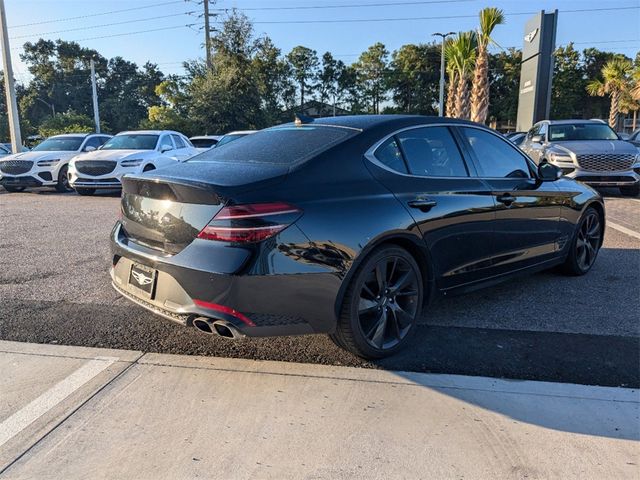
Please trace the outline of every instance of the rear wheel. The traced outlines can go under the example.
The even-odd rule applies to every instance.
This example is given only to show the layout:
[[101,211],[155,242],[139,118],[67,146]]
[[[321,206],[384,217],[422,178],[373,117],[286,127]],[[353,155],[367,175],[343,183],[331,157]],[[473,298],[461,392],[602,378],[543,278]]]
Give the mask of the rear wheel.
[[15,193],[24,191],[27,188],[24,186],[14,186],[4,185],[4,187],[8,192],[12,192]]
[[423,286],[421,272],[414,258],[404,249],[389,245],[374,252],[358,269],[348,286],[335,333],[331,337],[340,346],[361,357],[374,359],[391,355],[405,345],[414,329],[423,299]]
[[566,274],[577,276],[586,274],[592,267],[596,259],[601,244],[602,234],[602,224],[599,213],[593,208],[589,207],[585,212],[581,219],[571,244],[568,256],[563,266],[563,270]]
[[78,194],[84,196],[91,196],[95,194],[96,189],[92,188],[77,188],[75,189]]
[[56,183],[55,188],[59,193],[64,193],[72,190],[69,184],[68,175],[68,166],[64,165],[59,171],[57,185]]
[[623,196],[636,197],[640,194],[640,183],[630,186],[624,186],[620,187],[620,191]]

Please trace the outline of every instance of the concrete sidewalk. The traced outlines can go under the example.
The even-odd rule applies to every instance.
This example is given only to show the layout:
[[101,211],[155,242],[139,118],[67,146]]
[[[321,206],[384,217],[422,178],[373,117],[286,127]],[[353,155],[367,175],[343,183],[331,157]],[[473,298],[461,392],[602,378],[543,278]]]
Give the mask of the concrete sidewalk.
[[639,478],[640,399],[638,390],[442,375],[435,375],[273,362],[149,354],[128,351],[0,342],[0,479],[67,479],[134,478],[138,479],[229,478],[382,478],[529,478]]

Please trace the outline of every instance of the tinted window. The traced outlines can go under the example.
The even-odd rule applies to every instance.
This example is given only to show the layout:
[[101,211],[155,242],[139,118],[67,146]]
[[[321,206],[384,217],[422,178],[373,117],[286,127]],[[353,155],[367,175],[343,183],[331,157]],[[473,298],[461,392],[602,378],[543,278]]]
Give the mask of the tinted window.
[[395,139],[391,138],[386,141],[376,150],[374,155],[378,161],[393,170],[403,173],[408,173],[399,148]]
[[155,147],[158,139],[158,135],[138,134],[125,134],[121,135],[116,135],[103,144],[102,150],[116,150],[120,149],[145,150],[153,150]]
[[219,140],[213,139],[208,139],[204,138],[206,139],[190,139],[192,145],[196,147],[197,148],[209,148],[217,144]]
[[529,178],[530,176],[528,164],[524,156],[513,146],[508,142],[495,135],[483,130],[475,128],[468,128],[462,127],[460,130],[468,141],[479,163],[480,175],[487,178]]
[[323,126],[291,126],[275,127],[257,132],[243,137],[220,147],[226,136],[212,149],[207,151],[188,161],[197,162],[208,161],[281,164],[289,165],[294,164],[307,160],[316,155],[323,152],[358,133],[357,131],[347,128],[343,128]]
[[173,140],[177,149],[187,148],[184,142],[180,136],[176,135],[172,135]]
[[91,137],[85,143],[83,148],[85,148],[89,146],[93,147],[97,149],[103,142],[99,139],[102,137]]
[[44,141],[35,147],[34,146],[33,151],[77,151],[80,147],[85,137],[53,137]]
[[415,175],[424,176],[449,177],[467,177],[468,173],[460,152],[451,134],[447,127],[425,127],[401,132],[397,136],[405,156],[410,173]]
[[618,136],[608,125],[597,123],[590,124],[586,123],[580,124],[564,124],[550,125],[549,130],[549,141],[564,141],[587,140],[618,140]]

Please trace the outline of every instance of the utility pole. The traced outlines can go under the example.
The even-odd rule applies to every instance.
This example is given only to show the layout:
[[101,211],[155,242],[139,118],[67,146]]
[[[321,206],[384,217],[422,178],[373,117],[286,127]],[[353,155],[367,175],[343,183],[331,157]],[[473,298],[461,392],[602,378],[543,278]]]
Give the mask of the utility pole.
[[203,0],[204,10],[204,19],[205,39],[206,61],[207,70],[211,70],[212,65],[211,62],[211,49],[210,26],[209,1],[210,0]]
[[90,62],[92,88],[93,107],[95,127],[96,133],[101,133],[100,126],[100,122],[98,102],[96,81],[95,70],[95,64],[93,59],[91,59]]
[[434,33],[433,36],[438,36],[442,38],[441,55],[440,77],[439,94],[439,116],[442,117],[444,116],[444,100],[445,78],[445,45],[447,37],[455,34],[455,32],[449,32],[447,33]]
[[16,153],[21,151],[22,143],[19,121],[19,117],[16,99],[10,48],[8,35],[4,0],[0,0],[0,30],[2,45],[1,44],[4,73],[4,77],[6,96],[12,151]]

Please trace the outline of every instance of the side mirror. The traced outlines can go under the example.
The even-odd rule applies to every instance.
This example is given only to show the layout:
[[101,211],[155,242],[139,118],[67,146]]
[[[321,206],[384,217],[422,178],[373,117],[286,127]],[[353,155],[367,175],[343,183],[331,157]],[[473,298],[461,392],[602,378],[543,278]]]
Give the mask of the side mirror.
[[535,143],[539,143],[539,144],[543,143],[543,139],[544,140],[542,135],[534,135],[531,139],[532,142]]
[[555,181],[562,177],[563,173],[560,168],[548,162],[543,162],[538,167],[538,176],[540,180],[544,182],[549,181]]
[[91,152],[96,150],[97,149],[93,146],[87,146],[83,149],[85,153],[86,152]]
[[160,149],[160,153],[164,153],[168,151],[173,150],[173,148],[171,146],[167,145],[162,145]]

